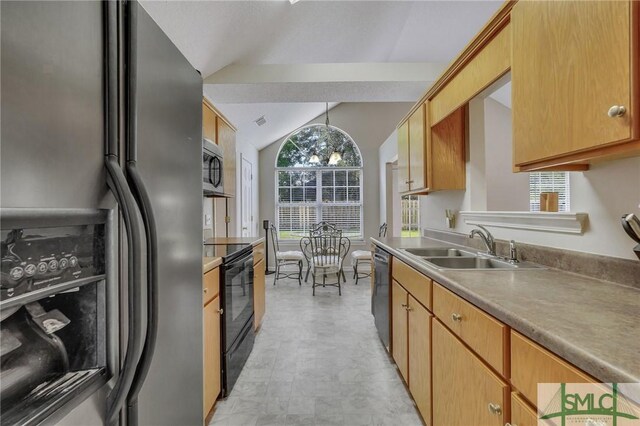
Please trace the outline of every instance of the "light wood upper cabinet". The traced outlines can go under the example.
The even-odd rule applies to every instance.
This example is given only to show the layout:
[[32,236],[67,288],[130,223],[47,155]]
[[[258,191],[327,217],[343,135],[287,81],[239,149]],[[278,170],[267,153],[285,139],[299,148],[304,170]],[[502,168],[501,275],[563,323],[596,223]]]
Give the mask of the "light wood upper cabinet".
[[217,127],[218,143],[222,149],[224,166],[223,177],[223,186],[225,194],[231,195],[235,195],[236,189],[236,131],[227,123],[218,117],[217,122]]
[[409,382],[408,369],[408,320],[406,307],[408,302],[408,294],[406,290],[395,281],[392,281],[392,354],[397,366],[406,382]]
[[398,182],[399,192],[403,193],[410,190],[409,181],[410,180],[409,175],[409,122],[407,121],[400,125],[397,131],[398,151]]
[[428,119],[429,113],[430,101],[419,106],[412,114],[398,129],[398,148],[399,192],[404,193],[410,193],[423,194],[434,191],[452,189],[464,189],[466,182],[465,150],[466,136],[466,106],[462,106],[434,126],[430,126]]
[[409,163],[410,167],[409,176],[409,184],[410,190],[425,188],[427,187],[427,162],[425,158],[425,147],[426,143],[425,134],[425,105],[423,104],[409,117]]
[[503,426],[509,419],[509,411],[510,397],[508,384],[483,364],[484,363],[438,321],[434,320],[432,324],[432,361],[434,366],[432,374],[433,391],[433,426],[440,426]]
[[203,138],[209,139],[209,140],[217,144],[216,137],[216,120],[217,116],[211,107],[205,102],[202,103],[203,115],[202,121],[203,125]]
[[466,141],[467,106],[462,106],[432,127],[427,141],[428,162],[429,166],[428,185],[429,190],[460,190],[466,188],[466,153],[465,149]]
[[[574,162],[583,162],[599,157],[640,152],[639,142],[626,143],[640,138],[638,114],[640,99],[639,41],[640,37],[639,17],[640,5],[637,1],[519,1],[513,8],[511,14],[512,40],[512,104],[513,110],[514,164],[524,170],[528,170]],[[625,106],[625,115],[611,117],[608,112],[612,106]]]
[[409,295],[408,300],[408,366],[409,388],[412,395],[421,414],[427,425],[431,425],[431,324],[432,316],[427,309],[420,304],[415,298]]

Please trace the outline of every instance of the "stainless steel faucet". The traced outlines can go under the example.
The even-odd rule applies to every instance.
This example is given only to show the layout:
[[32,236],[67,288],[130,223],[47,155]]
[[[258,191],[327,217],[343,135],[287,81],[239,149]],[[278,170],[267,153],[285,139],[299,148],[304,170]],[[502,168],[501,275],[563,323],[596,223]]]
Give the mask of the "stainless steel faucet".
[[490,232],[484,227],[480,225],[476,225],[478,229],[474,229],[469,233],[469,238],[474,238],[475,235],[479,235],[483,241],[487,249],[487,252],[489,255],[496,256],[496,246],[494,238]]

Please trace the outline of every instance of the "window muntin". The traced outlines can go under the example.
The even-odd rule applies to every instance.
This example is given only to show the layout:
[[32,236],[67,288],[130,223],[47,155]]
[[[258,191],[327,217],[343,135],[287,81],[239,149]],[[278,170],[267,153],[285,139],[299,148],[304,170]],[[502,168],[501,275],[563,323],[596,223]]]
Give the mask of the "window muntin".
[[[334,222],[346,237],[363,239],[362,160],[358,147],[347,134],[332,126],[320,125],[313,125],[301,129],[293,134],[282,144],[276,162],[276,216],[280,239],[298,239],[320,221]],[[326,161],[335,149],[341,153],[342,159],[335,165],[329,166]],[[308,158],[315,153],[322,159],[320,164],[309,163]]]

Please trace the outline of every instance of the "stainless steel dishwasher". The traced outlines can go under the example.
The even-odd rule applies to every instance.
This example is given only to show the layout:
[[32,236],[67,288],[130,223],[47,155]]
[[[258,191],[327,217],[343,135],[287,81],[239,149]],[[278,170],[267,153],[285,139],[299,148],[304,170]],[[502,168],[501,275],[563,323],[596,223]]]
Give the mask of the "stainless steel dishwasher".
[[390,347],[390,278],[391,267],[390,266],[391,258],[390,254],[376,246],[374,254],[374,284],[372,292],[372,302],[371,307],[372,313],[375,319],[375,324],[380,338],[388,351]]

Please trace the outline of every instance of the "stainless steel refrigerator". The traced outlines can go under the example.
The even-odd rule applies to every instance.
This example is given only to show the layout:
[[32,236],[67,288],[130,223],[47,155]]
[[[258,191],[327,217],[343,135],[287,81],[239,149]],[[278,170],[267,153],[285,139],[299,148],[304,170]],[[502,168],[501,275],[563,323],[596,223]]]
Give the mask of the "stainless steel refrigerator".
[[[50,419],[61,424],[93,425],[105,423],[108,407],[114,409],[114,385],[127,397],[117,408],[116,422],[135,424],[148,425],[202,425],[202,241],[201,122],[202,78],[138,3],[85,1],[81,2],[44,2],[2,1],[0,5],[1,23],[1,135],[0,208],[81,209],[108,209],[112,222],[111,263],[107,266],[109,342],[107,346],[110,381],[80,404],[60,411]],[[150,311],[157,314],[157,337],[149,330]],[[141,384],[139,397],[128,393],[138,380]],[[147,292],[153,274],[157,283],[157,292]],[[141,359],[151,361],[146,374]],[[148,234],[155,230],[154,245]],[[130,343],[132,329],[137,341]],[[151,245],[158,248],[156,253],[149,252]]]

